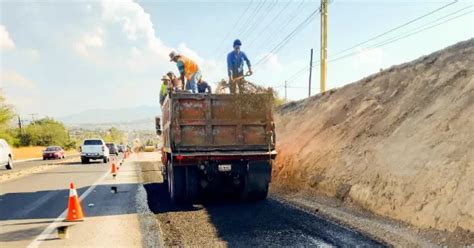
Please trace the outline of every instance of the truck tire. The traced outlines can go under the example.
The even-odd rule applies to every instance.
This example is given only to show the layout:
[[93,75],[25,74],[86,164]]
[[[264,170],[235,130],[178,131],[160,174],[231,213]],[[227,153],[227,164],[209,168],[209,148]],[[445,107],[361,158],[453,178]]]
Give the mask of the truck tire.
[[104,157],[103,159],[103,163],[107,163],[108,161],[107,157]]
[[5,167],[6,167],[7,170],[11,170],[13,167],[13,162],[11,156],[9,156],[8,159],[8,161]]
[[89,159],[87,158],[81,157],[81,163],[83,164],[85,164],[89,163]]
[[186,194],[186,188],[185,171],[185,167],[181,167],[175,166],[170,162],[168,164],[168,189],[171,201],[174,203],[179,203],[184,202]]

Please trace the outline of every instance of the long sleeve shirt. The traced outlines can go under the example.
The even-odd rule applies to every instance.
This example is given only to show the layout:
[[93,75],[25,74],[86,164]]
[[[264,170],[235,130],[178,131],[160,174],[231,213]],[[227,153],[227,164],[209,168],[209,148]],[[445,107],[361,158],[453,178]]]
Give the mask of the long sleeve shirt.
[[248,68],[251,68],[251,64],[248,58],[244,52],[240,51],[239,55],[234,51],[233,51],[229,53],[227,57],[228,75],[230,77],[232,76],[243,75],[244,60],[247,65]]

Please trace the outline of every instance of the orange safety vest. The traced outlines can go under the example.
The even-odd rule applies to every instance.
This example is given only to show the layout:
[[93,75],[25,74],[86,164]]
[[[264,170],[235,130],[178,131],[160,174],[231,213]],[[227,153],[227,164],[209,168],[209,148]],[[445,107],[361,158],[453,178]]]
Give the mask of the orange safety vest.
[[198,71],[199,70],[198,66],[195,62],[188,58],[183,56],[181,56],[180,60],[183,62],[184,66],[184,70],[185,76],[187,80],[191,80],[192,75]]

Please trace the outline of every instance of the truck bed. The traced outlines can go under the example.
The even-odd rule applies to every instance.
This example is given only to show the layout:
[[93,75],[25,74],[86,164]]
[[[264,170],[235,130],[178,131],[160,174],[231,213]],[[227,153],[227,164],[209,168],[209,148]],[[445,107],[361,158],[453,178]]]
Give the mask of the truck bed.
[[269,94],[249,94],[241,95],[219,94],[206,94],[174,93],[165,100],[163,107],[163,133],[164,149],[168,152],[209,154],[209,152],[232,152],[259,151],[269,153],[274,149],[275,130],[272,115],[272,106],[273,96]]

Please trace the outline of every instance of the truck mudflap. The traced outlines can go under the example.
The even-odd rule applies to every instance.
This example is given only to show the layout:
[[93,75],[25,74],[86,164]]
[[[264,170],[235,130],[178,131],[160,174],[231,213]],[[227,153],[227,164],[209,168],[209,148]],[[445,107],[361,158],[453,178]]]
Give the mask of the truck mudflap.
[[267,197],[268,193],[268,189],[271,178],[272,166],[271,161],[267,160],[263,160],[259,161],[252,161],[248,163],[248,172],[245,179],[245,184],[244,188],[242,192],[242,198],[246,200],[261,200]]

